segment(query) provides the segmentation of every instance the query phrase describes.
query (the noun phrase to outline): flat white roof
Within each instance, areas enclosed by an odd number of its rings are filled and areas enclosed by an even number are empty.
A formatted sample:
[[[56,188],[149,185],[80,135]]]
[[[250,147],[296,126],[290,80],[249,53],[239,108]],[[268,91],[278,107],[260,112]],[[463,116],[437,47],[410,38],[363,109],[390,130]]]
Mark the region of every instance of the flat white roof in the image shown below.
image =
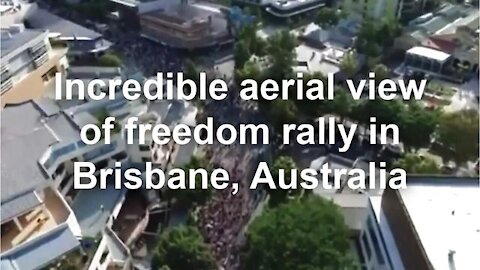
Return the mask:
[[[321,50],[302,44],[295,48],[296,54],[297,55],[296,60],[298,65],[293,68],[297,72],[320,72],[326,75],[329,73],[336,73],[340,71],[340,67],[333,61],[327,61],[335,57],[339,57],[343,56],[343,51],[338,50],[331,48]]]
[[[458,179],[453,179],[451,184],[440,183],[436,184],[432,178],[430,182],[410,183],[406,189],[400,190],[400,194],[425,251],[435,270],[470,269],[476,265],[480,265],[480,257],[477,253],[480,249],[480,189],[478,185],[474,185],[452,182]],[[449,263],[449,251],[454,251],[453,259],[454,269]]]
[[[413,47],[406,52],[410,54],[416,55],[435,60],[442,62],[446,60],[450,57],[450,54],[437,50],[425,47],[419,46],[415,46],[417,47]]]

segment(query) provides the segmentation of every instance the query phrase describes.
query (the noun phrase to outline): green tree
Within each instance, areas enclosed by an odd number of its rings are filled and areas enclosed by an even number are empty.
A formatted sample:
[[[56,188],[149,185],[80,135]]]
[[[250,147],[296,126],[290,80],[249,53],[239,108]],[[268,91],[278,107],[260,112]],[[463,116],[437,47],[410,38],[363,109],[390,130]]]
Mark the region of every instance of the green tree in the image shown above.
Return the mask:
[[[276,181],[276,185],[277,189],[269,189],[268,191],[270,196],[269,201],[269,206],[276,206],[287,201],[288,196],[294,195],[298,195],[300,192],[291,192],[287,190],[280,189],[278,184],[280,177],[279,170],[282,169],[285,171],[284,176],[285,178],[283,183],[288,184],[291,182],[291,169],[298,169],[297,165],[291,157],[287,156],[281,156],[276,158],[273,164],[272,171],[272,176]],[[297,177],[298,180],[298,174]]]
[[[237,68],[242,68],[246,62],[250,59],[251,55],[248,46],[245,41],[238,41],[235,45],[234,56],[235,64]]]
[[[323,28],[333,26],[337,24],[340,18],[340,14],[334,9],[326,7],[325,7],[318,10],[315,20],[315,23],[319,25]]]
[[[276,99],[268,104],[268,110],[267,115],[275,128],[280,128],[284,124],[291,123],[295,123],[296,118],[298,110],[295,104],[292,100],[286,100]]]
[[[271,60],[271,65],[269,69],[269,74],[270,78],[274,79],[279,80],[290,77],[295,58],[295,52],[294,50],[297,45],[296,37],[291,34],[287,31],[282,31],[268,38],[268,43],[269,45],[267,49],[267,53]]]
[[[394,167],[402,168],[409,174],[440,174],[440,169],[437,163],[433,159],[425,157],[412,153],[406,153],[405,156],[398,160],[394,163]]]
[[[192,60],[191,59],[187,59],[185,62],[185,67],[184,78],[186,79],[190,79],[194,81],[198,84],[199,82],[199,75],[201,71],[199,66]]]
[[[400,131],[400,138],[403,143],[406,149],[410,149],[417,150],[422,147],[428,147],[431,142],[431,137],[433,134],[438,123],[438,119],[440,114],[438,111],[429,111],[415,103],[409,105],[407,109],[401,116],[400,121],[398,124]]]
[[[383,19],[380,24],[377,31],[376,30],[377,38],[376,36],[377,41],[381,46],[385,47],[392,46],[396,37],[400,36],[402,32],[402,28],[400,23],[396,20],[388,19]]]
[[[352,52],[345,53],[340,63],[340,68],[343,73],[349,78],[352,78],[356,73],[359,67],[358,64],[357,55],[356,51],[350,51]]]
[[[183,270],[189,270],[193,269],[200,270],[212,270],[216,269],[214,258],[200,233],[196,227],[181,225],[176,227],[169,229],[162,233],[152,258],[152,269],[165,269],[165,265],[168,269]]]
[[[104,54],[98,58],[98,62],[100,66],[113,67],[120,67],[122,63],[120,59],[116,54],[112,53],[106,53]]]
[[[333,101],[330,102],[330,112],[339,116],[342,120],[342,122],[345,117],[349,116],[349,113],[351,109],[352,101],[351,95],[347,93],[348,90],[342,88],[338,88],[336,89],[335,90],[335,95]]]
[[[479,141],[479,116],[478,111],[471,109],[473,110],[465,110],[453,113],[448,113],[444,114],[440,117],[438,126],[436,131],[437,141],[446,150],[441,153],[444,162],[452,160],[459,166],[470,160],[478,159]]]
[[[390,101],[386,101],[381,99],[377,99],[371,100],[366,101],[363,105],[363,112],[368,118],[372,117],[376,117],[376,122],[379,124],[392,124],[390,123],[398,124],[406,108],[403,104],[398,101],[394,100]]]
[[[177,206],[183,209],[190,209],[193,207],[204,205],[210,198],[212,194],[212,189],[209,185],[207,189],[202,189],[202,178],[200,174],[196,174],[195,183],[195,189],[175,190],[166,189],[164,195],[167,200],[174,200]],[[189,162],[183,166],[183,171],[184,169],[186,175],[186,179],[189,179],[189,170],[192,169],[209,169],[208,164],[206,164],[205,160],[195,156],[193,156]]]
[[[243,269],[284,270],[321,269],[357,269],[349,253],[350,247],[348,237],[349,232],[342,215],[336,205],[317,196],[309,196],[301,200],[293,200],[274,208],[267,208],[260,217],[256,218],[248,228],[246,235],[246,244],[242,260],[244,264]]]
[[[376,65],[375,65],[372,71],[375,75],[375,78],[376,82],[379,82],[389,77],[389,71],[388,67],[383,64],[378,64]]]
[[[235,79],[237,84],[239,85],[243,80],[248,79],[252,79],[260,83],[263,79],[263,74],[261,70],[259,68],[257,64],[251,61],[247,61],[243,66],[242,68],[238,69],[235,70]]]

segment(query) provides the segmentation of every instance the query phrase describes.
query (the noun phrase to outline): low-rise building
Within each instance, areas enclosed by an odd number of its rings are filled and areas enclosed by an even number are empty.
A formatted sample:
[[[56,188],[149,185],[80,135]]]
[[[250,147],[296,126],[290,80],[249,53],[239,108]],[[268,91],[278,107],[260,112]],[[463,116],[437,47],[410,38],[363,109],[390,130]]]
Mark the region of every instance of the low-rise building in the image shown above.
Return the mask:
[[[69,55],[84,55],[88,54],[95,55],[103,52],[109,49],[113,44],[104,38],[102,34],[82,26],[71,21],[60,17],[44,9],[38,8],[25,17],[25,20],[31,28],[37,29],[48,30],[50,39],[66,42],[69,47]]]
[[[74,100],[53,100],[54,89],[49,87],[42,97],[19,104],[9,104],[2,110],[2,155],[2,206],[2,247],[1,251],[2,269],[39,269],[46,266],[63,267],[71,260],[83,258],[82,264],[90,265],[92,269],[115,267],[128,270],[132,263],[130,251],[144,253],[137,249],[139,239],[148,224],[151,209],[153,222],[159,222],[154,218],[159,212],[164,213],[169,210],[162,205],[160,192],[140,190],[129,194],[124,188],[116,189],[112,180],[102,189],[98,184],[92,189],[79,190],[73,188],[73,163],[84,161],[94,163],[96,170],[94,174],[98,177],[100,170],[118,165],[122,168],[134,166],[141,169],[145,162],[152,162],[163,169],[184,165],[196,151],[196,144],[178,145],[172,143],[165,145],[156,145],[148,133],[147,144],[134,143],[127,146],[122,128],[113,131],[110,144],[105,144],[103,139],[95,145],[87,145],[80,139],[80,129],[87,124],[100,124],[105,116],[114,116],[120,128],[128,116],[139,116],[142,122],[163,123],[171,125],[181,122],[195,127],[196,108],[190,103],[182,100],[150,102],[142,100],[128,101],[118,91],[115,99],[93,100],[76,100],[78,93],[73,93]],[[120,77],[126,79],[126,75],[118,69],[104,68],[75,68],[65,77],[79,79],[86,83],[95,78],[106,80]],[[132,220],[133,213],[139,217]]]
[[[350,190],[345,184],[348,178],[344,175],[341,180],[341,189],[325,189],[319,185],[319,187],[313,190],[313,194],[334,202],[339,208],[344,217],[346,225],[350,230],[350,238],[352,254],[354,254],[362,269],[373,270],[393,270],[402,269],[400,265],[394,263],[387,249],[384,237],[378,223],[378,218],[371,201],[372,196],[377,196],[382,193],[382,190]],[[365,162],[361,160],[354,161],[335,155],[332,154],[320,157],[312,161],[309,168],[319,171],[324,164],[328,164],[329,168],[334,169],[343,169],[347,171],[354,168],[361,168],[365,166]],[[334,179],[332,174],[329,178],[329,183],[333,185]],[[319,179],[320,183],[323,180]]]
[[[2,242],[1,257],[2,269],[39,269],[58,257],[72,250],[79,248],[80,244],[78,240],[82,235],[80,227],[74,213],[59,191],[54,186],[55,181],[65,177],[66,173],[65,167],[58,167],[54,173],[50,174],[42,168],[39,161],[46,149],[62,140],[67,140],[73,136],[74,128],[62,117],[47,119],[35,103],[29,101],[19,105],[9,106],[3,109],[1,114],[2,126],[1,148],[2,152],[1,187],[2,192],[1,196]]]
[[[480,204],[478,178],[463,178],[444,176],[409,176],[406,189],[396,190],[386,189],[381,199],[381,215],[384,220],[379,223],[384,234],[390,235],[392,241],[387,243],[387,248],[392,251],[397,250],[399,257],[406,269],[434,269],[438,270],[459,269],[469,269],[480,263],[476,251],[480,249],[480,212],[477,206]]]
[[[161,2],[156,5],[140,6],[139,15],[142,36],[163,44],[167,46],[191,50],[195,49],[215,46],[219,46],[233,42],[233,38],[230,29],[226,14],[216,7],[201,3],[187,3],[187,1],[182,1],[178,2]]]
[[[49,41],[48,36],[49,32],[45,31],[26,29],[23,24],[13,24],[9,28],[1,30],[1,100],[2,108],[6,104],[10,104],[21,103],[42,96],[48,85],[52,83],[56,72],[64,72],[68,67],[68,62],[66,56],[67,48],[63,47],[52,47]]]
[[[290,18],[296,16],[298,16],[325,6],[327,1],[323,0],[273,0],[268,3],[265,9],[268,13],[276,17],[281,18]]]
[[[464,66],[467,70],[474,73],[478,73],[478,65],[479,43],[478,33],[479,27],[479,12],[477,8],[460,5],[445,4],[439,9],[433,12],[421,16],[411,21],[405,30],[403,35],[396,39],[395,46],[401,50],[408,50],[413,47],[420,46],[426,47],[443,52],[452,56],[450,64],[454,67],[460,65]]]
[[[370,18],[379,19],[383,18],[394,19],[398,18],[400,15],[402,0],[344,0],[342,5],[342,9],[348,14],[355,16],[367,17]]]

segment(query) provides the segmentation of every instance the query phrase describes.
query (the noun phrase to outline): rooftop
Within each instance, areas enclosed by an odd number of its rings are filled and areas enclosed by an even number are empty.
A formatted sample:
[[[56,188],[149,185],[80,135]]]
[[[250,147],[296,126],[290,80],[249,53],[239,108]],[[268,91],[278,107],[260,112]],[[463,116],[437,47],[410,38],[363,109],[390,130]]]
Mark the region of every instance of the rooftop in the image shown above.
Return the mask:
[[[73,22],[60,17],[46,10],[38,8],[29,15],[27,16],[26,20],[31,27],[37,29],[41,29],[48,30],[53,35],[59,35],[63,38],[70,39],[77,38],[75,39],[94,40],[103,36],[99,33],[87,28]]]
[[[297,62],[297,66],[293,69],[300,72],[307,72],[311,73],[316,72],[321,72],[322,74],[326,74],[330,73],[334,74],[341,70],[339,66],[340,60],[343,56],[344,52],[333,48],[323,49],[318,49],[305,45],[301,44],[296,48]]]
[[[79,247],[80,243],[79,242],[69,229],[67,224],[58,227],[54,232],[43,237],[39,237],[28,243],[29,245],[24,248],[17,250],[6,255],[4,253],[1,258],[0,269],[5,270],[32,269],[37,269],[47,264],[51,261],[61,256],[74,249]]]
[[[108,185],[106,189],[95,188],[90,190],[80,190],[71,206],[80,226],[83,236],[94,237],[101,233],[107,223],[110,216],[117,205],[122,199],[125,193],[125,190],[119,189],[115,189],[113,185]]]
[[[74,129],[64,115],[60,114],[55,117],[46,118],[38,105],[33,102],[27,102],[22,104],[13,106],[6,106],[1,113],[1,149],[2,153],[1,172],[1,186],[2,208],[1,219],[3,221],[31,208],[37,204],[34,196],[32,196],[32,191],[48,185],[47,177],[39,166],[38,161],[47,149],[52,145],[63,140],[68,140],[74,136],[78,136]]]
[[[412,48],[407,51],[407,54],[410,54],[419,56],[431,59],[442,62],[447,60],[450,56],[451,55],[444,52],[430,48],[419,46],[417,46]]]
[[[478,179],[466,179],[434,177],[409,177],[408,182],[408,188],[398,191],[423,247],[434,269],[438,270],[463,269],[470,269],[475,265],[480,265],[480,259],[477,254],[480,249],[480,208],[480,192]],[[455,252],[453,256],[454,268],[449,265],[449,251]]]
[[[268,6],[266,9],[266,11],[277,17],[288,17],[296,15],[321,7],[325,6],[325,0],[274,0],[269,2]]]
[[[24,29],[20,32],[16,32],[2,28],[1,33],[1,54],[3,58],[16,49],[29,42],[43,35],[46,36],[46,32],[40,30]]]

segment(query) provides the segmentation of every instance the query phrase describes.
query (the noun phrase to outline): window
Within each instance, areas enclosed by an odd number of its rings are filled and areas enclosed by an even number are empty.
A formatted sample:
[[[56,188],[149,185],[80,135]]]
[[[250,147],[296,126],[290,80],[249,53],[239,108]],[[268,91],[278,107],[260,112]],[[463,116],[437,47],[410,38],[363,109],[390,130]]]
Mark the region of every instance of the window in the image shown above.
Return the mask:
[[[104,264],[109,253],[110,252],[106,249],[105,249],[102,254],[99,262],[101,263],[99,264]]]
[[[149,151],[150,150],[150,146],[148,145],[139,145],[140,152],[141,151]]]
[[[368,221],[368,229],[373,245],[376,256],[379,263],[379,264],[383,265],[385,262],[384,258],[380,249],[380,248],[376,233],[375,233],[373,225],[374,225],[371,218],[369,218]]]
[[[370,261],[371,257],[371,250],[369,242],[367,237],[367,233],[365,231],[362,236],[362,240],[363,244],[367,257],[366,256],[367,261]]]

